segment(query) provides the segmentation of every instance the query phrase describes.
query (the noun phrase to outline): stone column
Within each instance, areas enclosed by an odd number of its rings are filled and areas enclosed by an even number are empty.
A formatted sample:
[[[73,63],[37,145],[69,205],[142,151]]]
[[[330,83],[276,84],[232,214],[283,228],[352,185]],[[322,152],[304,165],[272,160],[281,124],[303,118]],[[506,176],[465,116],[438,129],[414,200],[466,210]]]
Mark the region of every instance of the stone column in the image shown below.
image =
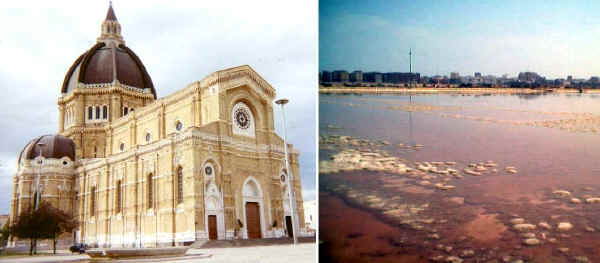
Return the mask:
[[[75,121],[75,125],[83,125],[85,121],[85,110],[86,112],[85,106],[83,100],[83,95],[79,94],[75,99],[75,104],[74,108],[76,112],[75,118],[74,123]]]
[[[199,127],[202,123],[202,111],[201,104],[202,102],[200,98],[201,98],[201,93],[200,88],[198,88],[195,93],[194,98],[194,107],[193,109],[195,113],[195,125]]]
[[[60,104],[59,107],[59,133],[62,133],[64,130],[64,121],[65,109],[64,104]]]
[[[137,141],[136,126],[136,120],[133,116],[132,119],[131,117],[132,121],[130,121],[129,130],[130,128],[130,139],[129,144],[130,148],[132,148],[137,145]]]
[[[119,96],[117,95],[116,95],[112,97],[111,100],[109,108],[109,122],[111,122],[120,118],[121,116],[121,100]]]

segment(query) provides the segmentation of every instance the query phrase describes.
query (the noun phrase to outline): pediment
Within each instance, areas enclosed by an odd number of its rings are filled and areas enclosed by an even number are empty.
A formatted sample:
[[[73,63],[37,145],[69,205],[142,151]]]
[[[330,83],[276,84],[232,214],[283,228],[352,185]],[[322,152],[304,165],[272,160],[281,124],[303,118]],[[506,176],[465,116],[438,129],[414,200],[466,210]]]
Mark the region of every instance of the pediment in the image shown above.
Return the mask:
[[[244,85],[249,87],[254,92],[264,99],[270,101],[274,99],[276,95],[276,90],[254,70],[249,65],[244,65],[242,66],[236,67],[218,71],[211,74],[205,78],[200,82],[202,87],[206,88],[217,87],[220,92],[239,87]]]

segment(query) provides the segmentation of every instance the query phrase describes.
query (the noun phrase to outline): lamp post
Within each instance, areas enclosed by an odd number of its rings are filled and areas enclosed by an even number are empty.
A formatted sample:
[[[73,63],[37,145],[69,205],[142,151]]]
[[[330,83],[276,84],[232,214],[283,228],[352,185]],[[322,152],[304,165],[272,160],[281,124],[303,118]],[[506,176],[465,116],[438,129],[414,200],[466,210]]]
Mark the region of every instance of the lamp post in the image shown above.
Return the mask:
[[[289,165],[288,148],[287,143],[287,136],[286,123],[285,116],[284,105],[290,101],[287,99],[283,98],[275,101],[276,104],[281,105],[283,119],[284,133],[284,148],[287,177],[288,177],[286,181],[288,190],[288,194],[290,202],[290,212],[292,221],[292,225],[293,237],[294,245],[298,243],[297,238],[298,233],[296,227],[297,229],[297,220],[295,214],[295,197],[291,182],[293,177],[292,172]]]
[[[38,146],[39,150],[39,158],[40,156],[39,165],[38,174],[36,182],[36,191],[35,196],[36,194],[36,199],[34,205],[34,209],[37,209],[39,205],[40,199],[39,186],[41,174],[43,153],[42,151],[42,147],[43,147],[47,144],[43,143],[37,143],[36,145]]]

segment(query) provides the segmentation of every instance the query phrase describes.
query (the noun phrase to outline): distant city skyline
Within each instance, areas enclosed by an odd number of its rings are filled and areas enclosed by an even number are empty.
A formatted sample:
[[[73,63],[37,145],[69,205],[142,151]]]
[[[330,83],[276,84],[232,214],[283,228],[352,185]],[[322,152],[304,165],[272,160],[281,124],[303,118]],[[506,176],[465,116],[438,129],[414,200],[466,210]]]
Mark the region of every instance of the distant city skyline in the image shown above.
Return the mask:
[[[540,72],[530,71],[521,71],[517,72],[513,75],[507,73],[499,75],[493,74],[486,74],[483,72],[475,72],[464,74],[455,71],[431,75],[422,74],[413,70],[412,73],[414,74],[418,74],[422,77],[442,77],[453,78],[461,77],[459,78],[470,77],[487,77],[504,78],[513,79],[518,78],[519,75],[525,73],[533,73],[537,74]],[[361,75],[367,73],[379,73],[383,74],[390,73],[400,73],[407,74],[410,72],[401,70],[385,72],[387,71],[367,70],[339,68],[338,69],[326,70],[320,69],[319,74],[326,72],[332,73],[342,71],[346,72],[350,75],[353,73],[360,73]],[[552,78],[539,74],[540,77],[548,79],[567,79],[567,78],[587,80],[593,78],[599,78],[599,76],[595,75],[587,77],[583,77],[577,78],[572,75],[568,75],[561,77]]]
[[[600,75],[600,49],[594,47],[600,46],[600,15],[600,3],[592,1],[549,2],[539,1],[386,1],[344,1],[322,0],[319,9],[319,71],[344,69],[350,71],[409,72],[409,50],[412,49],[412,71],[428,76],[445,75],[456,72],[463,76],[480,72],[485,75],[517,77],[520,72],[534,72],[551,79],[572,77],[586,79]]]

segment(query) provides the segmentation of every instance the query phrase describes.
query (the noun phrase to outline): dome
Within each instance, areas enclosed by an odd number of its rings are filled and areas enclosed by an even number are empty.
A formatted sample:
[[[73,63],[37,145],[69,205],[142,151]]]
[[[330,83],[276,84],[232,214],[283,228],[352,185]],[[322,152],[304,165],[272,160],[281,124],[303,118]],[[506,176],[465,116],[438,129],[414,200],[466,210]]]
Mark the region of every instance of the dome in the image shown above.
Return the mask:
[[[64,79],[61,91],[61,93],[69,93],[76,87],[78,83],[89,84],[109,84],[117,80],[119,83],[141,89],[152,93],[155,99],[156,95],[152,81],[140,59],[132,50],[125,45],[120,34],[120,23],[119,25],[111,5],[108,12],[105,20],[102,26],[102,34],[98,41],[98,43],[78,57],[69,69]]]
[[[18,163],[21,163],[22,158],[26,158],[27,160],[31,160],[39,156],[41,147],[42,156],[45,158],[52,158],[59,159],[63,157],[68,157],[71,161],[75,161],[75,146],[74,142],[70,138],[60,135],[46,135],[35,138],[31,141],[24,147],[19,156]]]

